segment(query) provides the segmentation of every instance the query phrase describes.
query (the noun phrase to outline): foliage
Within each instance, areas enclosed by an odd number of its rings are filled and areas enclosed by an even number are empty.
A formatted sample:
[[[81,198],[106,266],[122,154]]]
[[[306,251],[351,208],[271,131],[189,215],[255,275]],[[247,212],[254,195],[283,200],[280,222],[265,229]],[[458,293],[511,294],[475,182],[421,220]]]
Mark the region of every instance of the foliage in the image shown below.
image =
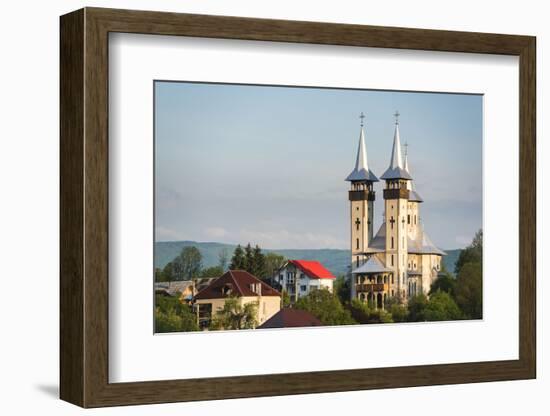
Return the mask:
[[[383,309],[377,309],[367,303],[362,301],[358,299],[353,299],[350,305],[350,309],[352,318],[359,323],[363,324],[384,323],[389,323],[393,322],[392,314]]]
[[[466,316],[472,319],[480,319],[482,316],[482,268],[481,263],[477,262],[464,264],[458,274],[455,292],[456,301]]]
[[[393,322],[406,322],[408,318],[409,313],[408,308],[404,305],[398,303],[394,303],[390,305],[388,309],[391,315]]]
[[[458,275],[461,269],[465,264],[470,263],[482,263],[482,257],[483,235],[482,230],[479,230],[474,237],[471,244],[463,250],[461,252],[457,261],[455,265],[455,274]]]
[[[179,300],[179,296],[173,297],[158,295],[156,295],[155,300],[156,305],[155,312],[155,332],[159,333],[172,332],[195,331],[199,330],[195,316],[190,307],[186,304],[182,304]]]
[[[285,256],[270,252],[270,253],[265,254],[265,277],[269,279],[273,278],[279,269],[283,267],[287,260]]]
[[[198,276],[201,269],[202,261],[202,256],[199,250],[193,246],[188,246],[183,248],[179,255],[174,258],[171,262],[167,263],[162,272],[155,272],[155,281],[173,281],[190,280]]]
[[[463,314],[449,293],[439,291],[430,296],[429,300],[424,310],[424,316],[426,321],[441,321],[463,319]]]
[[[454,297],[454,293],[456,285],[456,279],[450,275],[446,274],[437,278],[431,285],[429,294],[431,295],[440,291],[445,292]]]
[[[268,265],[266,257],[259,246],[257,245],[253,248],[250,243],[243,249],[239,244],[234,251],[229,268],[232,270],[244,270],[261,279],[272,277],[268,272]],[[276,260],[280,260],[281,256],[274,254],[270,257],[270,261]],[[273,263],[269,263],[269,267],[273,267]]]
[[[220,266],[213,266],[201,270],[200,275],[200,277],[204,278],[209,277],[219,277],[224,274],[224,269]]]
[[[225,300],[224,306],[221,310],[217,311],[212,320],[210,326],[210,330],[229,330],[254,329],[258,323],[258,302],[253,302],[242,304],[239,298],[235,297],[231,297]]]
[[[325,325],[337,325],[354,324],[356,323],[351,316],[350,312],[343,307],[337,296],[333,294],[326,288],[321,288],[323,289],[314,290],[305,296],[299,298],[295,305],[296,309],[304,310],[309,312],[320,320]]]
[[[350,290],[350,282],[344,275],[340,275],[335,280],[333,286],[334,293],[337,295],[341,303],[345,304],[349,303],[351,295]]]
[[[286,308],[290,307],[291,304],[289,292],[288,294],[287,290],[282,290],[282,308]]]
[[[229,268],[232,270],[244,270],[246,267],[246,263],[244,251],[240,245],[238,245],[235,249],[231,260]]]
[[[409,312],[407,320],[409,322],[415,322],[426,321],[425,312],[426,307],[428,303],[428,298],[423,294],[411,297],[408,302],[408,312]]]

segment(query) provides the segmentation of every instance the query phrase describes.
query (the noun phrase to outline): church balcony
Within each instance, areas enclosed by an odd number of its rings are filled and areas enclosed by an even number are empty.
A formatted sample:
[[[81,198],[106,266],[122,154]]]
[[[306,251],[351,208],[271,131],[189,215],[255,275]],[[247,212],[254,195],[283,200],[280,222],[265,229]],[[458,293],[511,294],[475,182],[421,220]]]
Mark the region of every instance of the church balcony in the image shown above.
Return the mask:
[[[372,284],[357,284],[356,287],[356,291],[359,292],[379,292],[386,291],[388,290],[388,286],[387,284],[379,283],[374,283]]]
[[[409,197],[410,193],[408,189],[398,188],[394,189],[384,189],[383,191],[383,195],[384,199],[409,199]]]
[[[352,190],[350,191],[349,192],[349,200],[352,201],[360,201],[364,200],[373,201],[375,200],[375,193],[374,191],[364,190]]]

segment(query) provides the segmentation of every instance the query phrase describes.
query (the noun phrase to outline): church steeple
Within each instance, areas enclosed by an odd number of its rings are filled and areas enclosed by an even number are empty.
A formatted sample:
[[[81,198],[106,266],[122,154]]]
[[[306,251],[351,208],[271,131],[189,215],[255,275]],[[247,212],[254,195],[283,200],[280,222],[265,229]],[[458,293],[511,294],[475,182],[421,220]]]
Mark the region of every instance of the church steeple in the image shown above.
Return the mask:
[[[365,144],[364,121],[365,116],[362,112],[360,116],[361,122],[359,140],[354,170],[346,177],[346,181],[351,182],[348,194],[350,203],[350,230],[351,250],[352,268],[357,268],[367,259],[369,250],[369,244],[373,237],[373,220],[375,193],[373,187],[373,183],[379,180],[368,167],[367,154],[367,149]]]
[[[396,179],[400,179],[411,180],[411,177],[404,167],[403,163],[399,127],[399,123],[398,118],[400,114],[397,111],[394,115],[396,119],[395,124],[392,152],[391,155],[390,164],[388,168],[380,178],[386,180]]]
[[[362,181],[377,182],[378,178],[374,174],[368,167],[367,153],[367,149],[365,143],[364,125],[363,120],[365,117],[362,112],[360,116],[361,120],[360,134],[355,166],[355,167],[345,180],[352,182],[358,181]]]

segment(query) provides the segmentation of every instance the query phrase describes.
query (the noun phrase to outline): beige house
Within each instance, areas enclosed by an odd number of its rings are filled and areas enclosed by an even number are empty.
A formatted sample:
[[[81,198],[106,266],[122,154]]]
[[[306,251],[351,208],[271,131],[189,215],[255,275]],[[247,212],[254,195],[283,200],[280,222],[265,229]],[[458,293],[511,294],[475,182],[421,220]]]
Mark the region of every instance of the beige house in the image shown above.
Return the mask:
[[[424,201],[416,191],[413,180],[409,170],[407,152],[403,160],[398,119],[399,113],[396,113],[395,130],[390,165],[381,177],[385,182],[383,194],[385,208],[382,223],[377,233],[373,233],[374,204],[375,198],[374,183],[380,181],[368,167],[363,125],[362,121],[355,168],[346,179],[352,184],[349,193],[350,208],[351,266],[351,297],[373,302],[378,308],[383,308],[386,298],[397,297],[406,302],[412,296],[423,293],[427,294],[433,281],[438,278],[441,268],[441,259],[445,253],[433,244],[425,231],[420,220],[420,204]]]
[[[202,329],[207,327],[217,311],[223,309],[226,300],[230,298],[237,298],[241,305],[252,303],[257,303],[257,317],[258,325],[261,325],[279,311],[281,306],[281,294],[277,291],[248,272],[240,270],[231,270],[213,281],[196,295],[193,302],[199,325]]]

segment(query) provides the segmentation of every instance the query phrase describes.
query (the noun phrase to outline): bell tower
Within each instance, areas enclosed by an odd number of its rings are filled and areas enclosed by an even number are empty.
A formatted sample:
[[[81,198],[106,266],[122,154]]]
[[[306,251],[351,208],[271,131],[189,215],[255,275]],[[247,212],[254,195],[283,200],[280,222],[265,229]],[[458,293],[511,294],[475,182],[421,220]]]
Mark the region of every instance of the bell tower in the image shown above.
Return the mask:
[[[412,179],[403,164],[399,127],[399,113],[395,112],[395,127],[390,165],[381,177],[385,182],[385,188],[383,192],[385,203],[386,242],[385,261],[387,267],[393,270],[393,276],[390,280],[390,294],[405,299],[407,295],[407,287],[408,237],[408,229],[407,224],[409,212],[408,208],[410,193],[410,183]]]
[[[367,154],[367,149],[365,144],[364,121],[365,115],[361,112],[360,134],[355,167],[346,179],[350,184],[349,196],[350,206],[350,228],[351,250],[351,260],[352,270],[360,266],[366,259],[366,253],[373,236],[373,221],[375,193],[373,189],[373,183],[379,180],[368,167]],[[351,284],[353,292],[355,285]]]

